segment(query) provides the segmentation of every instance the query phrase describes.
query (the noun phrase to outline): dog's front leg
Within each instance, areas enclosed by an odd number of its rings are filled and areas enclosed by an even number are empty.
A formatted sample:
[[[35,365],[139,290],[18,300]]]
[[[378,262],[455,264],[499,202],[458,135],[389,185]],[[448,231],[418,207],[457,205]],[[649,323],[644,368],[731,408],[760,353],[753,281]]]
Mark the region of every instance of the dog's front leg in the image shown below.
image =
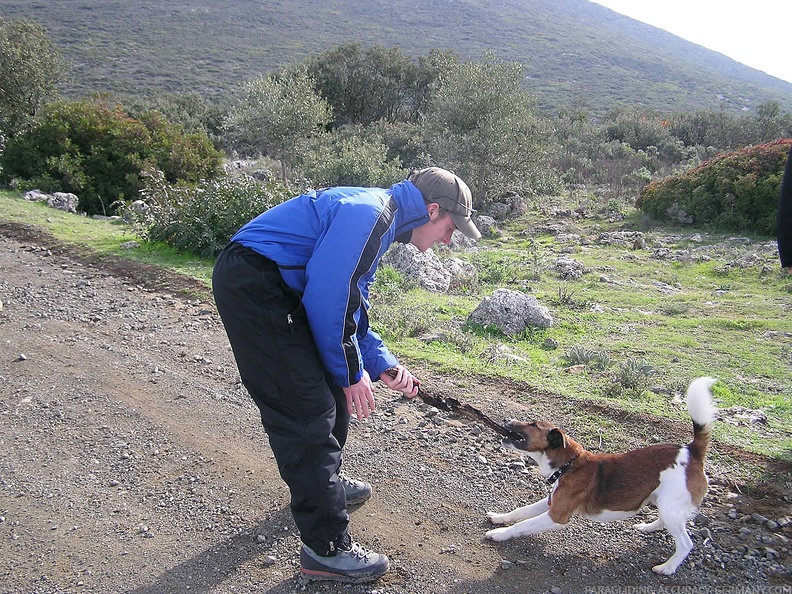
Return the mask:
[[[510,524],[519,521],[535,517],[548,511],[548,497],[529,505],[515,509],[509,513],[501,514],[491,512],[487,512],[487,516],[493,524]]]
[[[485,533],[485,537],[498,542],[506,541],[512,538],[537,534],[551,530],[555,530],[566,526],[556,522],[550,517],[549,513],[545,512],[535,517],[521,521],[511,526],[493,529]]]

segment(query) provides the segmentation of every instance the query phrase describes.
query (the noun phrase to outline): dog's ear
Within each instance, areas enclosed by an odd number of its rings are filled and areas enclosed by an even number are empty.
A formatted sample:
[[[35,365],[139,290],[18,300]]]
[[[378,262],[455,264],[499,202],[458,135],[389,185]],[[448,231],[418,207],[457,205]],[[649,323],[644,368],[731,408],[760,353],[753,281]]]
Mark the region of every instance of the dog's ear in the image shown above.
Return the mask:
[[[565,438],[562,431],[558,428],[554,428],[548,433],[547,438],[550,448],[554,448],[565,447]]]

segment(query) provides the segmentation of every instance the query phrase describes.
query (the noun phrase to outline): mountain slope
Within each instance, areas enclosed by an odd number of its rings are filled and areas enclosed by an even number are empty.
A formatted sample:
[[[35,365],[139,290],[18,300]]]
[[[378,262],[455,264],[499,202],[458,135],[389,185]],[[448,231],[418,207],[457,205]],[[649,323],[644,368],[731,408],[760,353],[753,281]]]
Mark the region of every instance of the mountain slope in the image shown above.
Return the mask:
[[[620,106],[640,105],[665,111],[701,109],[750,109],[765,101],[778,101],[784,111],[792,111],[792,85],[740,64],[726,57],[585,0],[300,0],[170,0],[164,3],[157,0],[60,0],[48,3],[38,0],[0,0],[0,14],[5,18],[24,18],[42,23],[74,65],[74,78],[65,89],[69,95],[88,95],[99,90],[129,94],[194,91],[208,95],[225,92],[243,80],[342,43],[356,41],[366,45],[399,46],[411,55],[426,55],[432,48],[450,49],[463,57],[477,58],[485,49],[492,49],[498,57],[526,64],[527,84],[542,107],[551,109],[580,97],[593,111],[601,111]]]

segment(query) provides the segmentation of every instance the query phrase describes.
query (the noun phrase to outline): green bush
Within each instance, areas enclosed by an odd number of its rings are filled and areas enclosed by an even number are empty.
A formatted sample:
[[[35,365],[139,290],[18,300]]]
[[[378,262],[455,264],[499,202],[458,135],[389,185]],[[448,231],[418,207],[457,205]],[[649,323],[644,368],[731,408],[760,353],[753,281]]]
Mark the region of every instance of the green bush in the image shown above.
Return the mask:
[[[171,124],[158,112],[150,112],[137,119],[130,118],[121,107],[100,100],[70,102],[58,102],[47,105],[34,128],[8,141],[1,162],[3,181],[15,180],[20,189],[38,188],[46,192],[59,191],[75,193],[79,198],[79,209],[87,214],[113,214],[118,200],[135,200],[144,185],[140,172],[146,167],[155,167],[163,172],[167,180],[194,182],[217,175],[221,157],[204,133],[185,134],[182,128]]]
[[[147,170],[144,174],[147,184],[141,195],[146,206],[142,209],[132,209],[128,203],[122,210],[130,213],[137,234],[146,241],[163,242],[176,248],[207,257],[215,256],[241,226],[260,213],[291,197],[290,191],[278,180],[260,182],[247,175],[223,176],[194,185],[174,185],[167,182],[161,171]]]
[[[313,139],[314,145],[304,158],[301,168],[302,173],[318,187],[347,186],[372,187],[381,187],[388,188],[395,183],[406,179],[408,172],[403,168],[398,157],[388,161],[386,147],[379,138],[365,139],[355,134],[341,131],[329,134]]]
[[[644,188],[635,205],[645,213],[660,221],[686,222],[699,226],[707,225],[719,230],[754,233],[769,236],[774,235],[776,230],[776,214],[781,180],[792,139],[786,139],[722,154],[683,174],[668,177],[651,183]]]

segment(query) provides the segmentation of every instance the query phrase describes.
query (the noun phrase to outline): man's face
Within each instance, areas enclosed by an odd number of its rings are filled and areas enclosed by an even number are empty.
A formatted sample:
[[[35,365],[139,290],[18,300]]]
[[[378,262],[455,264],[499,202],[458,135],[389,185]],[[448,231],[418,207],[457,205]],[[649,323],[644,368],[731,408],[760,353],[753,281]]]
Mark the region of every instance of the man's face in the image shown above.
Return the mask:
[[[456,228],[453,219],[447,211],[441,213],[440,207],[434,203],[430,203],[427,208],[430,217],[430,221],[414,229],[411,238],[410,243],[416,247],[420,252],[424,252],[437,243],[449,244],[453,233]]]

